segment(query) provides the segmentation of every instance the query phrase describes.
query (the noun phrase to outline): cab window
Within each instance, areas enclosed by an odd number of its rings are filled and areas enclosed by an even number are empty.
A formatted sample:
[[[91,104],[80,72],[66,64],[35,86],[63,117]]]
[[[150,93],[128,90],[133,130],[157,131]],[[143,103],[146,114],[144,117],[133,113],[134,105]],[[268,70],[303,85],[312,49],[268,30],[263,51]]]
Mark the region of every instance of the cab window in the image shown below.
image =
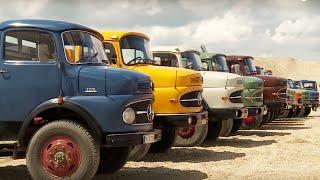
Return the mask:
[[[105,53],[109,60],[111,60],[112,64],[116,64],[117,60],[117,58],[114,46],[110,43],[104,43],[104,45]]]
[[[154,53],[153,56],[154,56],[155,64],[157,65],[164,66],[175,67],[179,67],[178,63],[178,59],[177,59],[176,55],[168,53]]]
[[[43,62],[56,61],[55,52],[55,47],[53,37],[50,35],[45,33],[34,31],[10,31],[5,34],[5,60],[20,61],[32,61]]]

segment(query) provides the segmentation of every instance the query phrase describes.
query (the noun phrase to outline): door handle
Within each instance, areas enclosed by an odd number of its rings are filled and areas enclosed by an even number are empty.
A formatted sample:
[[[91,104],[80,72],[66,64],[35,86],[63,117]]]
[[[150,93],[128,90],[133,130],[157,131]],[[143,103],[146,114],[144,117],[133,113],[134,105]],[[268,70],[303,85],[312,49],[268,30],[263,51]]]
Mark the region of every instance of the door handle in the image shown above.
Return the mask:
[[[0,74],[8,73],[8,71],[0,70]]]

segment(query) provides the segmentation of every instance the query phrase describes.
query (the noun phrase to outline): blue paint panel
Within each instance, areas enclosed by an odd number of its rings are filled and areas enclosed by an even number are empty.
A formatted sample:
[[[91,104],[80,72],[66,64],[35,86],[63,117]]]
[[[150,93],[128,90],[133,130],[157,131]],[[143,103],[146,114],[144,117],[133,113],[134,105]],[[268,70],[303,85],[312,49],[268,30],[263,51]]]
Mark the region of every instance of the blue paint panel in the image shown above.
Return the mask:
[[[0,92],[1,96],[0,101],[1,112],[0,121],[24,121],[25,119],[32,110],[41,103],[49,99],[59,96],[60,78],[61,74],[56,64],[42,64],[34,62],[7,62],[2,65],[2,70],[7,72],[0,74]]]
[[[105,68],[106,70],[105,66],[86,66],[82,68],[81,67],[79,74],[79,92],[83,95],[96,96],[101,95],[99,96],[104,96],[106,95],[105,88]]]

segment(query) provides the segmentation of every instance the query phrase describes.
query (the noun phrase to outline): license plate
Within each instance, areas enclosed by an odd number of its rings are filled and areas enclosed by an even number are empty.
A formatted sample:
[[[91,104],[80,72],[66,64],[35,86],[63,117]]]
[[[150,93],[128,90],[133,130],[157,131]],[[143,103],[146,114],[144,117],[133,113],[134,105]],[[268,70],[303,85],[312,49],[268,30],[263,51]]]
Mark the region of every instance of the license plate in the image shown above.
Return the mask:
[[[144,135],[143,138],[143,143],[145,144],[149,144],[155,142],[155,139],[154,134],[149,134],[151,135]]]

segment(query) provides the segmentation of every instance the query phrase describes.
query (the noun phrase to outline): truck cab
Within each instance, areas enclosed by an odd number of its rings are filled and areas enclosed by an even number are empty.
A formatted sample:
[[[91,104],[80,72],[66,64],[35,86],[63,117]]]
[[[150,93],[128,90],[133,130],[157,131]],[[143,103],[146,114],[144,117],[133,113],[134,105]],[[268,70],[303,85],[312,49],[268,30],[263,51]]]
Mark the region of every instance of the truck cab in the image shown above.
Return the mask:
[[[195,145],[204,140],[199,136],[194,136],[195,134],[190,129],[207,124],[207,112],[203,111],[202,102],[202,78],[199,73],[191,70],[173,67],[164,67],[156,66],[153,57],[149,44],[150,38],[144,34],[136,32],[102,32],[105,39],[104,42],[104,46],[106,53],[112,60],[111,65],[117,67],[128,69],[147,74],[152,78],[153,84],[155,100],[153,105],[155,113],[154,126],[162,130],[162,140],[151,145],[150,152],[165,152],[173,146],[176,140],[178,129],[183,128],[178,132],[184,134],[186,138],[190,138],[195,137]],[[143,151],[146,152],[148,148],[146,146]]]
[[[295,117],[299,116],[301,109],[304,108],[303,100],[308,92],[302,92],[301,90],[300,83],[294,83],[296,82],[291,79],[288,79],[287,97],[288,107],[289,110],[282,116],[285,117],[289,117],[287,118]]]
[[[244,105],[248,110],[248,117],[243,119],[244,124],[243,128],[249,129],[254,128],[259,128],[262,124],[262,120],[263,116],[267,111],[266,107],[263,103],[263,80],[259,78],[250,76],[243,76],[243,81],[244,89],[242,95],[242,100]],[[226,55],[222,54],[209,53],[203,44],[201,47],[203,52],[201,52],[200,57],[204,66],[207,71],[225,72],[229,73],[229,68],[226,59]]]
[[[263,123],[266,123],[275,119],[279,117],[287,108],[287,79],[280,77],[273,76],[267,75],[261,75],[257,73],[256,67],[254,63],[254,58],[250,56],[227,56],[226,60],[231,73],[247,76],[252,76],[260,78],[264,81],[264,92],[263,90],[264,104],[267,106],[268,110],[267,114],[264,116]]]
[[[319,103],[319,94],[317,89],[317,85],[315,81],[303,80],[298,80],[296,81],[292,81],[296,88],[297,89],[302,92],[302,101],[303,107],[300,111],[299,115],[297,116],[307,116],[311,113],[311,109],[312,110],[316,111]]]
[[[207,71],[201,60],[199,51],[191,50],[181,51],[177,49],[177,51],[154,50],[153,53],[156,63],[160,66],[172,66],[185,68],[192,69],[196,71],[200,72],[203,78],[203,84],[204,88],[203,93],[205,107],[209,114],[209,122],[208,127],[209,131],[207,137],[210,139],[215,139],[219,136],[228,136],[231,132],[233,128],[234,119],[242,119],[247,117],[248,111],[244,106],[242,100],[243,84],[242,77],[238,75],[233,74],[224,72],[219,72]]]
[[[149,76],[138,72],[120,69],[105,65],[102,61],[108,61],[102,43],[103,37],[99,32],[84,26],[67,22],[46,20],[14,20],[0,23],[1,48],[0,53],[0,93],[2,94],[0,104],[0,138],[1,148],[12,149],[16,158],[19,152],[26,152],[26,164],[33,179],[60,179],[64,178],[79,179],[91,179],[95,174],[98,168],[101,172],[112,173],[123,167],[133,145],[148,144],[159,141],[161,137],[160,130],[153,130],[153,94],[151,86],[152,82]],[[75,54],[77,49],[80,53]]]

